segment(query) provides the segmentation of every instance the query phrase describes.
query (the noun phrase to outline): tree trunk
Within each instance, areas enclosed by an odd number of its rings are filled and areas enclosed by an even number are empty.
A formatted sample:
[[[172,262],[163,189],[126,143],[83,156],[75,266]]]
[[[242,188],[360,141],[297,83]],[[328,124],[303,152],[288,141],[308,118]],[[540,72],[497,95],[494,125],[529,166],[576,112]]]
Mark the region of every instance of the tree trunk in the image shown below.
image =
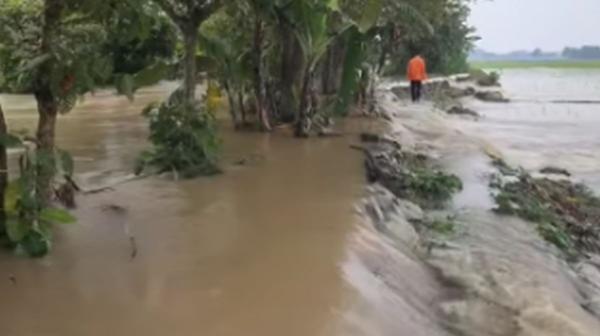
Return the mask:
[[[229,104],[229,108],[230,114],[234,128],[237,129],[241,126],[240,125],[238,118],[238,107],[236,104],[234,93],[231,89],[229,82],[226,80],[224,84],[224,88],[226,92]]]
[[[52,182],[55,172],[54,149],[55,151],[55,134],[56,120],[58,112],[58,101],[51,89],[52,85],[50,76],[54,69],[56,60],[50,59],[44,63],[41,67],[34,84],[34,95],[37,101],[39,120],[38,118],[37,137],[37,154],[39,159],[45,156],[46,160],[42,160],[42,164],[39,164],[37,170],[37,187],[38,197],[43,206],[47,206],[51,202],[52,196]],[[41,43],[41,49],[42,53],[50,53],[55,37],[55,33],[60,25],[60,21],[64,7],[63,0],[45,0],[44,5],[44,20],[42,28]]]
[[[188,24],[183,27],[180,27],[184,36],[185,51],[184,60],[184,81],[183,86],[185,103],[189,105],[193,104],[195,100],[196,81],[197,73],[196,55],[198,43],[198,26],[194,24]]]
[[[382,49],[381,53],[379,57],[376,73],[380,75],[383,71],[384,70],[387,59],[387,57],[391,49],[391,46],[387,43]]]
[[[244,95],[242,90],[239,90],[238,93],[238,103],[240,107],[241,117],[241,121],[243,127],[247,126],[246,108],[244,100]]]
[[[254,87],[256,99],[256,106],[260,124],[263,131],[271,131],[270,121],[267,113],[266,94],[265,80],[263,70],[262,54],[264,34],[264,26],[261,18],[257,17],[255,22],[254,37]]]
[[[300,103],[298,111],[298,116],[296,122],[295,133],[296,137],[308,137],[311,126],[310,123],[310,118],[309,114],[311,102],[312,75],[312,70],[308,66],[304,72],[301,92],[300,99]]]
[[[5,200],[5,195],[6,189],[8,185],[8,174],[7,153],[7,149],[4,144],[0,143],[0,235],[4,233],[5,229],[6,215],[5,206],[4,208]],[[7,133],[7,126],[5,120],[4,113],[0,104],[0,136],[5,136]]]
[[[282,47],[281,72],[280,76],[281,80],[279,84],[281,92],[281,108],[280,112],[282,121],[287,122],[295,121],[298,106],[294,94],[294,87],[301,78],[302,70],[304,66],[301,48],[289,24],[283,23],[280,27],[280,34]]]
[[[50,204],[52,197],[52,183],[55,173],[55,160],[54,156],[55,146],[55,133],[58,107],[57,101],[53,94],[48,90],[42,90],[35,93],[36,101],[37,99],[39,117],[37,131],[37,153],[38,157],[41,161],[37,169],[37,187],[41,202],[45,206]]]
[[[337,38],[330,46],[325,57],[325,60],[322,65],[321,79],[322,83],[322,93],[326,95],[336,94],[340,87],[341,79],[343,70],[345,50],[346,48],[345,39]]]

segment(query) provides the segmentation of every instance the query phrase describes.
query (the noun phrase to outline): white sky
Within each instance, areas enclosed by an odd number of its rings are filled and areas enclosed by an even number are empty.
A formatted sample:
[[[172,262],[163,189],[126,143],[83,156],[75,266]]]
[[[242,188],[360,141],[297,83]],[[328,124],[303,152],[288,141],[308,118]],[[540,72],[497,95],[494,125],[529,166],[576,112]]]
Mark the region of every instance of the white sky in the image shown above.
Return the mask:
[[[476,45],[488,51],[497,52],[506,52],[516,50],[532,50],[539,47],[546,51],[561,51],[565,46],[600,45],[600,0],[478,0],[472,6],[470,22],[477,30],[477,34],[483,39]]]

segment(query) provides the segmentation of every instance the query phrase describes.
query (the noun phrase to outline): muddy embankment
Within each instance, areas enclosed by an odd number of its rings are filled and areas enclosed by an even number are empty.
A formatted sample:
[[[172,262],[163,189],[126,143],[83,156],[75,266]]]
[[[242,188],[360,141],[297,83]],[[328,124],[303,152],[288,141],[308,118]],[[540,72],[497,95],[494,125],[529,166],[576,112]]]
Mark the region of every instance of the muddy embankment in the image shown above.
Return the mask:
[[[502,154],[487,139],[471,137],[449,123],[447,118],[473,118],[478,111],[469,110],[466,116],[449,116],[464,108],[462,99],[471,97],[509,104],[499,87],[484,88],[463,78],[451,78],[435,81],[426,87],[426,96],[434,98],[417,105],[409,104],[406,99],[406,85],[383,88],[379,93],[379,108],[389,122],[388,131],[382,135],[363,136],[363,145],[355,147],[365,152],[367,176],[372,184],[361,211],[372,225],[371,239],[361,238],[362,249],[356,249],[355,257],[361,260],[365,270],[353,273],[358,289],[362,280],[369,276],[380,283],[379,293],[386,293],[386,299],[373,300],[375,308],[387,307],[388,324],[398,326],[397,330],[414,335],[485,335],[520,336],[597,335],[600,328],[600,258],[588,249],[574,257],[544,235],[539,223],[519,218],[519,210],[510,215],[498,213],[498,190],[490,187],[490,182],[502,174],[494,163],[502,159]],[[549,175],[542,175],[537,182],[557,179],[555,171],[546,171]],[[596,226],[600,224],[589,220],[583,227]],[[573,182],[559,182],[558,185],[577,185]],[[539,195],[548,195],[547,191],[540,188]],[[513,190],[519,195],[526,194],[524,190]],[[542,197],[539,204],[546,206],[547,202]],[[523,176],[531,176],[530,172],[523,172]]]

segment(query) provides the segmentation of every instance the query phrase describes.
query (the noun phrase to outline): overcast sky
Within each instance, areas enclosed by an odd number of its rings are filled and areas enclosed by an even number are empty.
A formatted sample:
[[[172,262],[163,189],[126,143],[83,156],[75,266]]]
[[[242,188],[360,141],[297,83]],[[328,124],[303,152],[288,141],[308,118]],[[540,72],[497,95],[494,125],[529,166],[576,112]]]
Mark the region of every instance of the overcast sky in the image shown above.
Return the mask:
[[[488,51],[503,52],[522,49],[531,50],[538,47],[548,51],[561,51],[565,46],[600,45],[600,0],[478,0],[472,5],[471,24],[476,27],[482,40],[478,42],[478,46]]]

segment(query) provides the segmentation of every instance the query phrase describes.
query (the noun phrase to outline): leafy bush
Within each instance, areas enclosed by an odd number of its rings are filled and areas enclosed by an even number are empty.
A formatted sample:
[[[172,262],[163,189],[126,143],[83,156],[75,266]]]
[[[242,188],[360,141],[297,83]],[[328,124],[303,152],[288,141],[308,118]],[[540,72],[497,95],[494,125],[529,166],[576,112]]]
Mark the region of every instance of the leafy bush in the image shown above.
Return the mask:
[[[75,218],[65,209],[45,204],[39,190],[37,182],[37,176],[41,170],[49,168],[57,172],[59,176],[65,176],[68,181],[73,172],[73,162],[71,157],[67,152],[59,151],[48,152],[41,150],[31,150],[24,145],[25,152],[20,159],[20,173],[18,178],[10,183],[7,188],[4,201],[6,220],[4,224],[5,236],[9,246],[21,251],[32,257],[41,257],[48,253],[51,247],[52,237],[52,226],[56,224],[65,224],[74,222]],[[2,141],[16,143],[21,141],[15,137],[7,137]],[[60,188],[60,181],[56,181],[57,187]]]
[[[216,134],[217,130],[215,116],[208,108],[197,102],[192,105],[186,105],[183,101],[183,91],[179,89],[172,94],[167,101],[159,105],[151,103],[142,114],[148,118],[150,125],[150,139],[153,145],[151,150],[143,152],[136,167],[136,173],[140,173],[145,169],[149,167],[156,169],[158,173],[167,172],[172,172],[187,178],[202,175],[209,175],[219,173],[217,163],[218,159],[217,155],[220,144]]]
[[[449,217],[444,219],[435,219],[431,221],[428,225],[430,230],[437,233],[441,235],[447,236],[452,235],[456,233],[456,229],[457,223],[451,218]]]

